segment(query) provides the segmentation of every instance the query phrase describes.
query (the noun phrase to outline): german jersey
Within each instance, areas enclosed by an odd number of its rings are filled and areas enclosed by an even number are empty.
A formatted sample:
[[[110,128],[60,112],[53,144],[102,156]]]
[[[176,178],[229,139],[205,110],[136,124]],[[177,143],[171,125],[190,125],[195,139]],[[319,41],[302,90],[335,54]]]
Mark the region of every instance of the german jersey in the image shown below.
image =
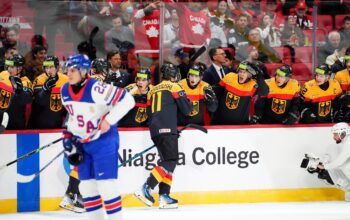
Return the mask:
[[[293,113],[297,112],[299,107],[295,101],[298,97],[300,90],[299,82],[294,79],[290,79],[284,87],[279,87],[276,83],[275,77],[265,80],[265,81],[269,88],[269,92],[266,97],[262,97],[263,101],[262,109],[262,120],[261,118],[262,123],[281,123],[285,119],[289,112],[293,112]],[[256,109],[255,115],[259,115],[259,109]]]
[[[317,116],[317,122],[325,123],[332,122],[332,117],[334,105],[337,98],[342,94],[342,90],[338,81],[334,80],[329,80],[329,86],[327,90],[323,90],[318,86],[316,81],[314,79],[305,83],[301,91],[301,95],[304,100],[304,108],[306,107],[310,108],[313,113]]]
[[[29,121],[29,128],[36,129],[48,129],[61,128],[66,112],[62,105],[61,96],[60,90],[63,85],[68,82],[68,77],[61,73],[57,73],[58,79],[54,87],[50,91],[46,91],[42,88],[44,84],[48,78],[47,74],[43,73],[36,78],[33,83],[33,93],[34,99],[32,104],[32,108],[31,115]]]
[[[238,81],[238,74],[232,73],[228,73],[219,83],[219,85],[223,90],[222,94],[218,96],[219,104],[217,111],[214,114],[212,120],[212,124],[226,125],[245,124],[249,123],[249,111],[252,99],[252,98],[256,93],[258,85],[254,80],[249,80],[248,82],[241,84]]]
[[[184,115],[188,115],[192,110],[192,106],[185,92],[179,84],[166,80],[165,80],[160,83],[152,88],[152,90],[148,93],[147,104],[150,117],[149,122],[149,126],[151,134],[151,137],[153,137],[164,134],[177,134],[177,120],[178,108]]]

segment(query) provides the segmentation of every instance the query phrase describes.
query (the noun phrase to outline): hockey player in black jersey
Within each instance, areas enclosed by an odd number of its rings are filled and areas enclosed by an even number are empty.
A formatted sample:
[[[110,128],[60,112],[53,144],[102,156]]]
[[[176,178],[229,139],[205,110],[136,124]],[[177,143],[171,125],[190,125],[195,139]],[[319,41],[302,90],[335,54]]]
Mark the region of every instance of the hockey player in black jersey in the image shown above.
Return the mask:
[[[111,65],[105,59],[101,58],[97,58],[91,62],[91,69],[89,74],[91,78],[94,78],[102,82],[104,82],[106,81],[106,77],[108,73],[109,69],[109,65]]]
[[[188,115],[192,110],[192,106],[184,90],[176,82],[179,74],[176,68],[173,64],[164,64],[161,68],[161,72],[163,81],[157,85],[149,92],[147,101],[148,111],[150,115],[149,124],[152,139],[157,148],[160,158],[158,165],[152,170],[147,180],[139,190],[134,193],[137,198],[148,206],[152,206],[155,201],[150,192],[159,184],[159,208],[178,208],[178,201],[169,196],[172,182],[173,174],[178,158],[178,142],[177,119],[177,114],[178,108],[184,115]]]

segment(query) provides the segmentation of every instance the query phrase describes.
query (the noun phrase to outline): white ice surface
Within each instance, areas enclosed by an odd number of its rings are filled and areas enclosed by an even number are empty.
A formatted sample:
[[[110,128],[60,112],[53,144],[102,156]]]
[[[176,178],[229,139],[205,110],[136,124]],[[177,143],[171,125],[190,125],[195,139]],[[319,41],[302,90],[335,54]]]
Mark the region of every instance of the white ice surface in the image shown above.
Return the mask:
[[[209,205],[204,205],[182,206],[174,210],[160,210],[156,208],[129,208],[123,209],[124,220],[198,220],[278,220],[350,220],[350,202],[309,202],[305,203],[299,202],[297,203],[261,203],[239,204]],[[0,216],[0,220],[84,220],[88,220],[87,215],[85,214],[77,214],[67,211],[54,211],[50,212],[34,212],[30,213],[2,214]]]

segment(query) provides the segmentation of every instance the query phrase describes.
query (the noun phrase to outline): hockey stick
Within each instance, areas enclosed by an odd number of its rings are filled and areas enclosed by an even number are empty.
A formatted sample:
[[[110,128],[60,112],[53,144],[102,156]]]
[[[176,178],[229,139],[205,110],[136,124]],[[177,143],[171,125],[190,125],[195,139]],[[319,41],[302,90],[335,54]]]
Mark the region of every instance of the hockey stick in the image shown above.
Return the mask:
[[[23,183],[27,183],[30,182],[38,176],[39,176],[42,171],[44,170],[52,163],[64,153],[64,150],[63,150],[58,154],[43,167],[37,172],[34,174],[28,176],[22,175],[18,173],[17,174],[17,182]]]
[[[51,146],[56,143],[62,140],[63,139],[62,137],[48,144],[43,146],[28,153],[8,163],[4,165],[0,166],[0,170],[11,165],[32,155],[39,152],[44,149]]]
[[[190,58],[189,64],[190,62],[191,64],[195,62],[195,60],[199,57],[206,51],[206,47],[204,46],[203,46],[199,48]]]
[[[153,148],[157,146],[155,144],[151,146],[140,152],[136,154],[132,157],[118,165],[118,169],[119,168],[123,166],[124,166],[131,161],[141,156],[145,153],[152,149]],[[180,135],[180,133],[188,128],[193,128],[201,131],[205,133],[209,132],[207,130],[207,129],[199,125],[193,124],[189,124],[178,130],[178,135]]]

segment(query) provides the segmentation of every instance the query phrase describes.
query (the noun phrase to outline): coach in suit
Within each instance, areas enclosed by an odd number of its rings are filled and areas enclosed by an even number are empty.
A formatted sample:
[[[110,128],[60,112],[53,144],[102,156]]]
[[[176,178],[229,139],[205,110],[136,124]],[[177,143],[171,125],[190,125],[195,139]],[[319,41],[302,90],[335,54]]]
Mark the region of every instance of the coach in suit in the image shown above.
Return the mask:
[[[224,64],[226,60],[225,52],[221,47],[217,47],[215,48],[211,48],[208,53],[210,58],[212,62],[212,65],[204,72],[203,77],[203,81],[204,81],[211,85],[214,85],[220,82],[221,79],[228,73],[229,69],[222,64]]]

